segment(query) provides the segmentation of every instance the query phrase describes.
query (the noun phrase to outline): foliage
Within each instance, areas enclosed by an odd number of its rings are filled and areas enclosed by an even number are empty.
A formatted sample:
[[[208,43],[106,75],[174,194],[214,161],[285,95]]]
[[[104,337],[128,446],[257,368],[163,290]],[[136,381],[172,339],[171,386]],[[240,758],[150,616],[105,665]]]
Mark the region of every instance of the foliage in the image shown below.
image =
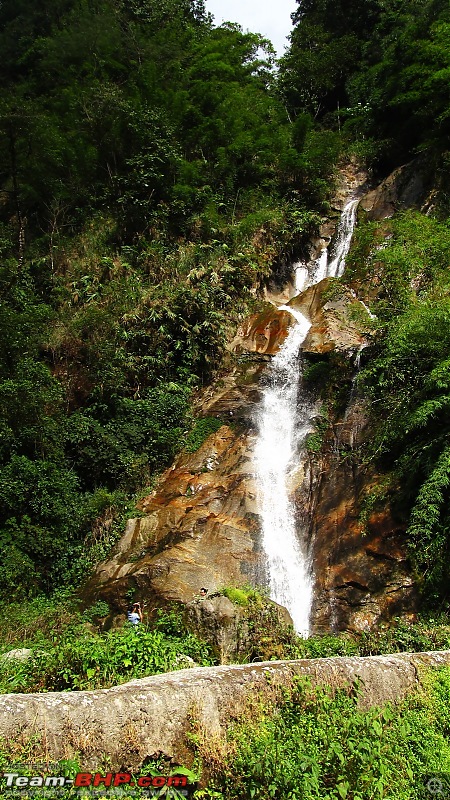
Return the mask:
[[[447,513],[448,475],[447,375],[449,315],[448,255],[450,240],[448,225],[415,212],[408,212],[395,218],[388,224],[364,226],[356,241],[356,251],[350,256],[350,279],[357,275],[365,284],[365,272],[378,294],[373,306],[379,318],[379,330],[372,358],[360,375],[359,386],[370,398],[375,434],[366,455],[377,459],[381,467],[390,473],[390,488],[385,479],[384,493],[392,496],[394,512],[407,523],[410,552],[425,596],[434,602],[447,597],[449,522]]]
[[[105,633],[96,632],[94,626],[102,622],[111,609],[101,600],[81,613],[77,599],[65,593],[49,598],[42,596],[19,603],[10,603],[5,607],[0,626],[0,651],[5,652],[14,648],[27,647],[33,651],[32,658],[26,661],[0,661],[0,687],[3,692],[29,692],[47,690],[71,690],[100,688],[122,683],[133,678],[186,667],[186,655],[199,665],[214,664],[211,648],[186,629],[179,607],[159,609],[151,623],[134,629],[128,626]],[[400,619],[367,633],[314,636],[306,639],[297,636],[291,627],[283,623],[275,606],[259,591],[246,587],[240,592],[245,599],[246,650],[239,657],[239,663],[280,659],[319,658],[447,649],[450,645],[450,628],[447,617],[425,618],[413,623]],[[235,598],[236,587],[226,587]]]
[[[428,690],[395,707],[388,706],[363,710],[358,705],[358,687],[332,692],[322,688],[313,688],[304,680],[299,680],[293,690],[285,691],[271,710],[253,705],[243,719],[227,729],[227,743],[220,756],[208,757],[207,747],[197,746],[204,766],[211,776],[205,796],[232,799],[282,797],[299,798],[378,798],[394,796],[403,800],[422,797],[427,774],[449,772],[450,752],[447,735],[450,676],[448,669],[444,669],[428,681]]]
[[[44,732],[37,732],[28,737],[22,732],[14,736],[0,739],[0,767],[4,774],[8,772],[31,777],[42,776],[63,776],[73,780],[85,767],[83,760],[83,740],[74,734],[71,742],[72,752],[70,756],[56,761],[49,758],[48,748]],[[179,775],[185,775],[189,784],[198,782],[198,775],[186,767],[169,765],[163,755],[155,754],[151,757],[147,757],[141,767],[136,770],[130,770],[135,780],[142,776],[149,777]],[[26,789],[21,789],[22,796],[26,798],[33,796],[44,797],[48,800],[56,800],[60,797],[85,800],[91,793],[91,789],[82,790],[78,787],[71,787],[67,785],[64,789],[47,787],[38,791],[34,785],[29,795]],[[135,786],[130,790],[121,787],[120,796],[125,800],[131,800],[149,796],[149,790]],[[106,774],[111,763],[109,754],[104,753],[97,764],[98,772]],[[178,800],[185,795],[174,787],[162,790],[167,800]],[[0,786],[0,800],[7,800],[11,795],[11,788]]]
[[[301,120],[308,114],[320,119],[329,127],[337,128],[367,156],[371,155],[382,169],[398,166],[416,152],[429,149],[440,154],[447,149],[449,115],[444,86],[448,83],[449,65],[448,54],[449,12],[446,0],[350,0],[301,0],[293,16],[294,26],[289,50],[281,60],[279,87],[291,114]]]
[[[251,601],[262,602],[266,599],[264,594],[261,591],[250,585],[245,585],[238,587],[230,586],[224,587],[218,590],[218,593],[228,598],[233,603],[243,607],[247,607]]]
[[[179,613],[174,610],[159,614],[153,627],[141,625],[136,628],[129,625],[106,633],[95,633],[86,627],[85,619],[95,620],[109,611],[106,603],[100,602],[81,615],[72,606],[68,617],[69,606],[65,603],[54,606],[41,599],[40,606],[34,601],[34,607],[46,618],[35,618],[27,640],[25,632],[21,627],[25,622],[26,609],[22,606],[11,609],[16,619],[15,637],[21,644],[33,644],[33,656],[26,661],[0,660],[0,686],[2,692],[16,692],[57,691],[102,688],[123,683],[128,680],[186,667],[186,656],[200,665],[213,664],[209,647],[185,628]],[[53,627],[58,619],[58,626]]]
[[[186,450],[191,453],[196,452],[211,434],[217,432],[222,425],[222,421],[214,417],[207,417],[196,420],[193,428],[188,435],[186,441]]]
[[[81,580],[114,542],[119,524],[133,504],[132,496],[150,484],[187,440],[188,449],[197,447],[213,424],[199,420],[191,433],[191,390],[209,382],[221,364],[228,334],[267,277],[283,273],[290,258],[303,251],[317,229],[330,191],[328,182],[341,145],[336,133],[315,129],[309,118],[293,125],[275,89],[272,49],[269,42],[230,23],[214,28],[201,2],[167,0],[158,9],[148,2],[60,0],[56,3],[6,0],[0,6],[0,177],[2,201],[0,211],[0,472],[0,558],[4,577],[0,594],[20,597]]]
[[[450,646],[450,630],[447,617],[427,617],[413,623],[403,619],[395,619],[389,624],[385,624],[369,632],[362,633],[358,640],[358,655],[365,656],[385,653],[404,652],[423,652],[435,650],[447,650]]]

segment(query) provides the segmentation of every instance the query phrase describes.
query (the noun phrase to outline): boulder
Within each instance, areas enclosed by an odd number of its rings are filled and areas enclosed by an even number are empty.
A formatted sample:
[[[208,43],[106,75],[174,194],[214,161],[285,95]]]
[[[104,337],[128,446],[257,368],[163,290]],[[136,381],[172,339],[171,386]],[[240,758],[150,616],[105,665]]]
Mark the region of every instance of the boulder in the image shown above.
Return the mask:
[[[28,648],[19,648],[8,651],[0,656],[0,660],[5,661],[19,661],[21,662],[26,661],[31,658],[33,654],[33,650]]]
[[[188,625],[196,630],[200,637],[212,645],[214,653],[221,664],[230,663],[243,660],[251,645],[250,622],[246,607],[237,605],[224,595],[214,594],[213,596],[194,600],[187,604],[185,614]],[[293,626],[292,619],[286,609],[269,600],[264,601],[274,609],[280,624]]]
[[[212,645],[219,662],[225,664],[235,660],[238,653],[243,649],[248,627],[243,608],[232,603],[226,596],[217,595],[212,597],[192,601],[186,605],[186,617],[188,624],[194,628],[200,637]]]

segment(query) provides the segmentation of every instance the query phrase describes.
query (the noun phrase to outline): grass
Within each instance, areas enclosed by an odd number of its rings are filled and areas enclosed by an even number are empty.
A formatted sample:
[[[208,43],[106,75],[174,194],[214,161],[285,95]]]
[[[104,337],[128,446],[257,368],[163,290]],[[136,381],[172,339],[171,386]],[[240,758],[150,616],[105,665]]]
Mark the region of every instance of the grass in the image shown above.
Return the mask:
[[[225,739],[213,754],[197,730],[192,734],[193,742],[204,776],[204,788],[196,795],[203,800],[267,800],[274,798],[281,800],[404,800],[430,800],[433,796],[427,792],[426,785],[431,776],[443,776],[450,784],[450,669],[446,668],[430,674],[424,680],[425,688],[402,703],[364,710],[358,705],[358,691],[353,689],[332,692],[327,688],[312,687],[307,681],[298,679],[293,689],[285,692],[273,707],[259,707],[253,702],[246,715],[227,727]]]
[[[202,666],[214,663],[210,647],[185,628],[178,610],[160,612],[151,626],[141,625],[136,629],[129,625],[105,633],[97,632],[92,624],[95,610],[104,613],[106,604],[97,605],[83,614],[77,610],[73,599],[50,601],[40,598],[23,605],[12,604],[2,619],[1,653],[26,646],[33,651],[31,657],[23,662],[12,659],[0,659],[0,693],[81,690],[91,690],[119,685],[133,679],[184,668],[189,659]]]

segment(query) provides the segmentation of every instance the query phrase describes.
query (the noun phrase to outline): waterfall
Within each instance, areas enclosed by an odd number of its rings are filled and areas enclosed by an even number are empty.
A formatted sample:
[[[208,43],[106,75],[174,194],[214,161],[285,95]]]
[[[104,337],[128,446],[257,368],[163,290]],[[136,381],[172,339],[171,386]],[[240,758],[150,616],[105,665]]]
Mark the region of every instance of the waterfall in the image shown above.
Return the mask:
[[[333,251],[333,258],[328,268],[327,275],[331,277],[341,277],[344,271],[345,264],[345,260],[349,250],[356,220],[357,207],[359,202],[359,198],[353,198],[344,206],[338,226],[336,241]]]
[[[324,247],[317,258],[309,265],[302,262],[295,265],[294,270],[295,274],[294,283],[296,294],[300,293],[309,287],[316,284],[327,277],[341,277],[345,267],[345,260],[349,250],[356,220],[357,207],[359,202],[359,198],[352,198],[344,207],[339,221],[331,261],[329,257],[328,248]]]
[[[312,600],[312,577],[305,546],[298,540],[294,504],[289,495],[289,475],[297,468],[300,448],[308,432],[312,430],[307,405],[299,401],[299,384],[301,377],[301,362],[298,356],[301,345],[306,337],[311,324],[302,313],[286,307],[282,307],[291,312],[296,319],[283,346],[273,360],[268,375],[268,384],[264,391],[258,422],[259,434],[255,450],[256,478],[260,493],[262,521],[262,544],[268,560],[270,594],[271,598],[288,609],[293,620],[295,629],[304,636],[308,635],[310,609]]]
[[[256,419],[258,431],[255,453],[255,470],[262,523],[262,544],[267,560],[269,590],[271,598],[289,610],[297,633],[306,637],[309,632],[309,620],[313,596],[313,578],[305,531],[299,531],[291,485],[299,464],[306,435],[313,430],[313,408],[301,390],[302,364],[299,352],[311,325],[310,321],[300,312],[287,306],[279,306],[280,310],[288,310],[296,320],[280,350],[271,362]],[[295,267],[295,286],[297,294],[326,277],[338,277],[342,275],[355,224],[358,199],[352,199],[344,207],[338,227],[331,262],[326,247],[317,259],[308,265],[303,263]]]

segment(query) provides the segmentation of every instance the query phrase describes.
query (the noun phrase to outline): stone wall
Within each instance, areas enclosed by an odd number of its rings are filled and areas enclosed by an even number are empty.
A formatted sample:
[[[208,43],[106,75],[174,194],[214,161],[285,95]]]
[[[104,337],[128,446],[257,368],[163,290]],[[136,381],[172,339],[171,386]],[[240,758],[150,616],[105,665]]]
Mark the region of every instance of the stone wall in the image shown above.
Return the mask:
[[[68,758],[77,753],[84,769],[99,768],[106,753],[110,757],[109,769],[137,768],[147,757],[159,752],[189,767],[193,758],[187,736],[193,719],[200,723],[208,740],[219,745],[231,720],[241,717],[249,703],[259,696],[268,703],[274,702],[278,687],[292,685],[295,676],[308,676],[313,684],[329,686],[333,688],[351,686],[357,680],[361,687],[360,704],[367,707],[400,700],[420,686],[421,674],[430,668],[450,666],[450,651],[402,654],[361,658],[336,658],[270,662],[237,666],[226,666],[183,670],[133,681],[118,687],[96,691],[32,694],[0,695],[0,734],[9,741],[19,736],[22,743],[36,734],[48,759]]]

